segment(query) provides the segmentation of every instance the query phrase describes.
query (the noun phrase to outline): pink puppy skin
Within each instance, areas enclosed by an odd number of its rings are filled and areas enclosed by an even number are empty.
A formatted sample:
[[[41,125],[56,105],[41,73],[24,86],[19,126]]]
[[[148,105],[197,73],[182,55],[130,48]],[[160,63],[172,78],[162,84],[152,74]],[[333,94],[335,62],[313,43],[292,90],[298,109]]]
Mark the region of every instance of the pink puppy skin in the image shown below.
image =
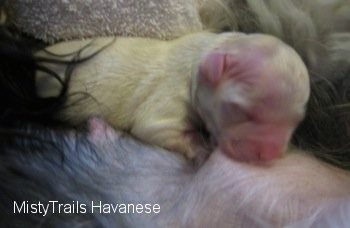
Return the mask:
[[[208,53],[201,61],[196,79],[198,84],[195,98],[198,103],[198,111],[206,124],[208,129],[222,151],[235,159],[248,162],[267,161],[280,157],[287,148],[291,135],[303,117],[305,106],[309,96],[309,82],[307,70],[299,56],[291,48],[280,41],[270,36],[256,34],[243,36]]]

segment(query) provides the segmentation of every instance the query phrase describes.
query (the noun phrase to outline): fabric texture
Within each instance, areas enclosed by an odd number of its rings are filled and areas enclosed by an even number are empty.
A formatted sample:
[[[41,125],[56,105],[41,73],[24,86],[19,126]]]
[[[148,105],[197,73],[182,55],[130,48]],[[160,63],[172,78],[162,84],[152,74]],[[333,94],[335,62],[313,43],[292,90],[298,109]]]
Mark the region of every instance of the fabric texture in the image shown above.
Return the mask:
[[[5,0],[4,4],[8,22],[15,25],[21,30],[39,39],[49,42],[53,42],[61,40],[99,36],[113,35],[130,36],[140,36],[164,39],[171,39],[191,32],[200,31],[202,27],[196,6],[196,0]]]

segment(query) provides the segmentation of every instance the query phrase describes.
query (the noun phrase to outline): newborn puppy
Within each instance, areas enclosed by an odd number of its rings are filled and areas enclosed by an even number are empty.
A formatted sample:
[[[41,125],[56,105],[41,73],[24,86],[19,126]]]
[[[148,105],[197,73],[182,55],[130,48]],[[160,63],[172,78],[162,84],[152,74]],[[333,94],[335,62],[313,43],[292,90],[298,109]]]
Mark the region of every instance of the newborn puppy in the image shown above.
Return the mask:
[[[277,39],[267,35],[234,33],[215,34],[204,32],[190,35],[171,41],[163,41],[141,38],[98,38],[93,40],[66,42],[49,47],[46,52],[37,53],[37,57],[48,57],[48,52],[57,56],[75,52],[81,57],[98,54],[77,65],[72,73],[69,91],[70,95],[65,108],[58,114],[58,118],[77,125],[93,115],[102,116],[114,127],[128,132],[146,142],[179,152],[190,158],[197,157],[202,149],[201,135],[196,124],[198,117],[203,121],[213,141],[227,154],[236,159],[246,161],[261,161],[270,160],[280,156],[286,148],[292,133],[304,114],[304,108],[309,96],[308,73],[302,61],[293,49]],[[42,97],[52,96],[58,87],[46,77],[38,74],[38,90]],[[46,65],[57,72],[63,74],[65,69],[55,66]],[[84,99],[76,94],[90,94]],[[65,59],[71,60],[74,58],[64,55]]]
[[[264,166],[254,166],[229,159],[219,150],[215,150],[211,156],[197,170],[181,157],[163,150],[144,145],[123,134],[116,132],[99,119],[89,119],[87,133],[54,130],[50,127],[30,127],[31,122],[26,122],[21,128],[7,129],[0,126],[0,180],[0,217],[3,227],[142,227],[341,227],[348,227],[350,172],[327,165],[309,156],[303,151],[294,150],[281,159]],[[1,124],[8,124],[2,116],[17,120],[33,116],[40,119],[40,123],[45,116],[55,110],[61,99],[46,100],[34,96],[32,92],[31,81],[36,64],[32,62],[29,53],[22,53],[26,46],[12,46],[0,39],[0,54],[1,94]],[[121,205],[133,204],[128,214]],[[50,104],[49,109],[41,109],[46,103]],[[152,205],[154,210],[149,210]]]

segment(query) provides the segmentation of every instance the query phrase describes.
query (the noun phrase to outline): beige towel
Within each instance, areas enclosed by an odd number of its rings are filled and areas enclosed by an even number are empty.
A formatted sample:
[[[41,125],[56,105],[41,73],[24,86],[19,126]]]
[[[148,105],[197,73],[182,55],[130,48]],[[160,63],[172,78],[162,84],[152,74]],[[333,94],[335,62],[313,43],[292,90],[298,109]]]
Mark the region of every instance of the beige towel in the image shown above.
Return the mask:
[[[54,42],[58,40],[62,40],[107,35],[138,36],[152,37],[164,39],[169,39],[177,37],[187,33],[201,30],[202,27],[196,6],[196,0],[4,0],[7,17],[8,22],[14,24],[23,31],[39,39],[49,42]]]

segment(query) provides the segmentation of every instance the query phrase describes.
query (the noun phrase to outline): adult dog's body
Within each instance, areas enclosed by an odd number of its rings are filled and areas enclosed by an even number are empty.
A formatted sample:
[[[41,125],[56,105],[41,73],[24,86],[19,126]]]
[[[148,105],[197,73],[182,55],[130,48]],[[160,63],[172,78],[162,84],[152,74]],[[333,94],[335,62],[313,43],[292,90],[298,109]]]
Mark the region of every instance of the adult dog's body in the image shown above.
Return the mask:
[[[266,167],[257,167],[227,159],[218,149],[197,171],[180,157],[168,152],[143,145],[124,136],[117,135],[100,122],[93,122],[89,132],[80,134],[75,131],[58,131],[46,117],[58,110],[56,105],[48,105],[56,101],[62,105],[61,95],[56,99],[46,100],[34,96],[32,84],[22,82],[33,81],[37,66],[23,56],[24,45],[19,50],[7,44],[3,46],[9,55],[2,55],[0,74],[15,81],[1,81],[1,126],[10,124],[4,120],[14,119],[24,121],[25,127],[1,128],[1,155],[0,216],[6,227],[41,226],[71,227],[75,225],[107,227],[115,226],[134,227],[140,226],[209,227],[265,227],[289,225],[293,227],[347,227],[349,211],[349,172],[324,163],[304,153],[310,153],[342,168],[349,169],[349,63],[349,39],[348,0],[317,1],[297,0],[253,1],[234,1],[241,13],[237,20],[252,22],[252,28],[240,22],[236,30],[267,33],[277,36],[296,49],[308,67],[311,78],[311,97],[306,114],[306,119],[293,137],[298,146],[311,149],[302,151],[296,150]],[[93,200],[97,205],[101,199],[104,203],[156,203],[160,205],[161,213],[149,215],[104,214],[98,213],[52,214],[44,217],[40,214],[24,213],[13,215],[14,200],[20,203],[27,200],[34,204],[54,200],[72,205],[78,201],[90,206]],[[42,122],[49,123],[49,130],[38,127],[27,129],[28,122]],[[291,7],[276,7],[287,3]],[[255,15],[252,20],[246,16]],[[262,4],[262,8],[252,6]]]

